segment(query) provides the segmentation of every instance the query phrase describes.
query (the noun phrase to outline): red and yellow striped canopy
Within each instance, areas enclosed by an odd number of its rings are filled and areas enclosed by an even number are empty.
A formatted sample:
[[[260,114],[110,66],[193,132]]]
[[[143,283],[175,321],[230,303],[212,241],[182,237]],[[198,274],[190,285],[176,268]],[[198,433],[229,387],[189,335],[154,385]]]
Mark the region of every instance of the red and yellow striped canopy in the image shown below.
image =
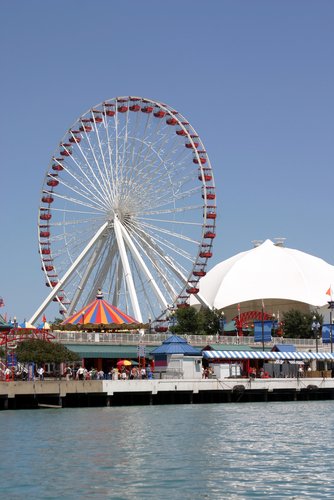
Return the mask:
[[[139,322],[132,317],[124,313],[116,307],[110,304],[101,298],[98,298],[62,322],[63,325],[68,324],[89,324],[87,323],[96,324],[130,324],[134,323],[139,324]]]

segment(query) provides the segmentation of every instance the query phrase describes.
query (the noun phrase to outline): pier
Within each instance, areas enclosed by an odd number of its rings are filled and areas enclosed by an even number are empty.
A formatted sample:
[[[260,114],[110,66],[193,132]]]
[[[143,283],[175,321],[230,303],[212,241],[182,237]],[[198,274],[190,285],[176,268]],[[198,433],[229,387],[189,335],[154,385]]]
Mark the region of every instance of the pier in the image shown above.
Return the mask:
[[[242,378],[189,380],[181,379],[135,380],[102,380],[74,381],[58,380],[30,381],[0,382],[0,410],[22,409],[86,407],[177,404],[232,403],[284,401],[298,401],[334,399],[334,378],[305,378],[295,379],[249,379]]]

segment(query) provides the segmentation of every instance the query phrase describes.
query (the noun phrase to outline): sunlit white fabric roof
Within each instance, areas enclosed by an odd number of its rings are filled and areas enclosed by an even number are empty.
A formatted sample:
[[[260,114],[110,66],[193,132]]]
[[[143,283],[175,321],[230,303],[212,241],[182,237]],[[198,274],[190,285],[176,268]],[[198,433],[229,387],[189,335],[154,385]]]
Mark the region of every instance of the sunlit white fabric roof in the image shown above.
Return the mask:
[[[220,309],[231,305],[249,301],[265,299],[283,299],[306,303],[312,306],[324,306],[330,298],[326,293],[331,285],[334,289],[334,266],[330,265],[321,259],[297,250],[275,245],[271,240],[266,240],[263,244],[248,251],[242,252],[220,263],[208,272],[200,281],[200,293],[213,308]],[[197,303],[195,297],[191,297],[191,306]]]

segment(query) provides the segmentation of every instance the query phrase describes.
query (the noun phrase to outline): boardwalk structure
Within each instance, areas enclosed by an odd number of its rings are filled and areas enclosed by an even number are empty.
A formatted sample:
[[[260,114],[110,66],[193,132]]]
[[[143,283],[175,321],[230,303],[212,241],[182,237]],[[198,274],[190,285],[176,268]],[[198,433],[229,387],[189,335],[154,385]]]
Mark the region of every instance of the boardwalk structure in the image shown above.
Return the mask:
[[[53,380],[22,382],[0,382],[0,409],[20,409],[25,408],[110,406],[178,404],[223,403],[241,402],[300,401],[330,399],[334,399],[334,378],[315,377],[313,378],[269,379],[260,379],[242,378],[189,380],[179,379],[137,380],[99,380],[77,381]]]

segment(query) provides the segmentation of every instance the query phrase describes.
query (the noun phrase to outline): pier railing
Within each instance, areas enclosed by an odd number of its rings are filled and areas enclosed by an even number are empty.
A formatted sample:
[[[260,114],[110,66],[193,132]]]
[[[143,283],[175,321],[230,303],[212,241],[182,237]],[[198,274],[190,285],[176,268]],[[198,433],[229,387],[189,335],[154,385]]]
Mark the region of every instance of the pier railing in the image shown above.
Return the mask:
[[[100,332],[102,333],[79,331],[54,331],[55,340],[62,343],[71,344],[80,344],[84,343],[101,344],[130,345],[136,345],[140,344],[151,345],[159,345],[171,335],[171,333],[132,333],[128,332],[124,333],[116,333]],[[230,346],[230,350],[234,350],[240,345],[244,345],[252,347],[262,347],[262,342],[254,342],[254,337],[223,336],[209,335],[180,335],[186,339],[188,343],[194,346],[204,346],[212,344],[220,344],[226,346]],[[298,350],[316,350],[316,339],[306,339],[282,338],[276,338],[272,338],[271,342],[265,342],[267,348],[281,343],[288,344],[294,344]],[[318,341],[318,349],[322,352],[330,351],[330,345]]]

